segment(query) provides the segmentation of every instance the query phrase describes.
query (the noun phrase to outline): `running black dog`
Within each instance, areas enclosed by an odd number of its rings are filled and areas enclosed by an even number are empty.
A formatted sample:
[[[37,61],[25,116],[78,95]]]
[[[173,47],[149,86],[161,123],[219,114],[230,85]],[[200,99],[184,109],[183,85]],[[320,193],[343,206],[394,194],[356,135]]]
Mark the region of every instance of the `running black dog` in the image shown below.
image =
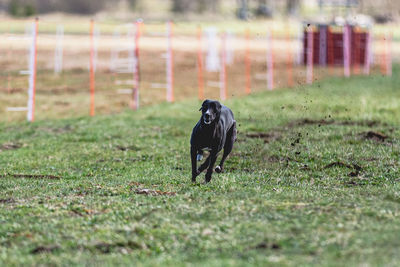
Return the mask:
[[[214,169],[218,173],[223,172],[223,164],[230,152],[232,151],[233,145],[236,139],[237,131],[233,113],[229,108],[221,104],[217,101],[209,100],[205,100],[200,109],[202,111],[202,115],[199,121],[193,129],[190,142],[191,144],[192,181],[192,182],[196,182],[196,178],[200,173],[206,169],[205,182],[210,182],[214,166],[219,152],[224,149],[223,155],[220,164]],[[197,161],[200,161],[203,157],[203,150],[210,150],[210,154],[202,165],[197,170]]]

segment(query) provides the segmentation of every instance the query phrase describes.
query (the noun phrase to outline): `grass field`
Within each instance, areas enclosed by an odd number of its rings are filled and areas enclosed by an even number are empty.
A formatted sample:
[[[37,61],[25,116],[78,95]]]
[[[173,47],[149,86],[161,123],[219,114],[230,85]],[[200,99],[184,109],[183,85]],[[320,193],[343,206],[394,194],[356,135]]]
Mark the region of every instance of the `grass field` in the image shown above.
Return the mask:
[[[246,265],[322,265],[326,266],[397,265],[400,260],[399,247],[400,215],[399,172],[400,136],[398,121],[400,115],[399,92],[399,67],[395,66],[392,78],[379,76],[327,79],[310,87],[300,86],[295,89],[256,93],[250,96],[233,98],[225,103],[234,111],[239,127],[238,142],[226,164],[226,173],[214,175],[211,183],[203,185],[204,174],[198,177],[199,184],[190,183],[189,142],[190,132],[199,117],[200,102],[194,100],[146,107],[137,112],[126,111],[120,114],[26,123],[0,123],[0,265],[91,265],[180,266],[188,263],[207,266]]]

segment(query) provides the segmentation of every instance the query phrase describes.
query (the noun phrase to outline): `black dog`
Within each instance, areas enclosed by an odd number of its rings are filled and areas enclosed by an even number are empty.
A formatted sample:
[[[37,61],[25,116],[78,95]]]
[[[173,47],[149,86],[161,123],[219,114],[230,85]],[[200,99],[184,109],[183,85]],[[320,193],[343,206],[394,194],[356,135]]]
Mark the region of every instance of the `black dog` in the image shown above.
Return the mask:
[[[224,149],[223,156],[219,165],[214,169],[218,173],[223,172],[223,164],[230,152],[232,151],[233,145],[236,139],[237,131],[233,113],[229,108],[221,104],[217,101],[205,100],[200,109],[202,111],[202,115],[199,121],[193,129],[190,142],[191,144],[192,181],[195,182],[198,175],[208,167],[205,177],[205,182],[210,182],[214,166],[219,152]],[[203,150],[210,150],[210,154],[202,165],[197,170],[197,160],[201,161],[203,154]]]

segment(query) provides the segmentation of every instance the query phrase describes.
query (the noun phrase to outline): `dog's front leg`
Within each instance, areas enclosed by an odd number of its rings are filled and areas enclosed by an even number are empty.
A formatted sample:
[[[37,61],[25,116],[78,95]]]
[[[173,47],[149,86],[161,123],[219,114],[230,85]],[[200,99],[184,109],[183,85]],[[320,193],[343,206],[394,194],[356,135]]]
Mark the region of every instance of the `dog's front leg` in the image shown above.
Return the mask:
[[[217,149],[212,149],[209,156],[210,161],[209,164],[205,177],[205,179],[206,183],[210,182],[213,171],[214,165],[216,161],[218,152],[217,153]]]
[[[195,147],[191,146],[191,156],[192,172],[192,182],[196,182],[196,177],[197,177],[199,173],[197,169],[197,149]]]

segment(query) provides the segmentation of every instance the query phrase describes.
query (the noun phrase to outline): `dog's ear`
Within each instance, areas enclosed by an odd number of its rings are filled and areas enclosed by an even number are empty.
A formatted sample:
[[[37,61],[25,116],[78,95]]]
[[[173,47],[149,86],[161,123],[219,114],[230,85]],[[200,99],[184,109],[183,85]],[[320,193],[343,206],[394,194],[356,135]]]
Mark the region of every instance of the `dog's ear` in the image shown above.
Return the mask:
[[[209,102],[211,102],[211,100],[207,99],[203,101],[202,105],[199,110],[200,112],[204,106],[208,105]]]

